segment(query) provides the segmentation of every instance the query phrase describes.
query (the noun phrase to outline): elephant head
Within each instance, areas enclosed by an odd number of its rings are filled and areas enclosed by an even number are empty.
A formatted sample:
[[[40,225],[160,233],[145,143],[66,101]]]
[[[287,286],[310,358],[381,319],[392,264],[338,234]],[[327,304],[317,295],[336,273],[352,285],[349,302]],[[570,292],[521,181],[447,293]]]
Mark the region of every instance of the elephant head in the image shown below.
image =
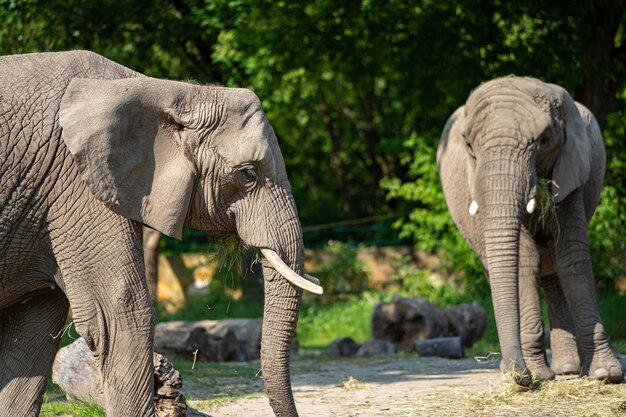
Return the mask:
[[[206,231],[213,235],[237,234],[246,245],[260,249],[264,256],[265,306],[261,354],[266,390],[275,413],[282,416],[296,415],[289,377],[289,347],[298,317],[303,288],[321,294],[322,290],[314,278],[304,275],[302,234],[284,163],[275,134],[263,111],[260,101],[252,91],[138,77],[114,80],[72,79],[62,100],[59,116],[63,139],[73,156],[81,176],[92,194],[115,213],[142,223],[167,235],[181,239],[183,226]]]
[[[520,371],[518,382],[526,384],[531,381],[521,352],[518,274],[521,229],[526,226],[537,206],[540,178],[550,183],[551,198],[557,205],[586,183],[591,171],[591,143],[582,119],[589,114],[586,110],[582,115],[572,97],[561,87],[529,78],[506,77],[483,83],[471,93],[465,105],[457,110],[448,123],[444,136],[458,138],[465,147],[466,174],[469,199],[464,209],[482,223],[483,261],[488,271],[503,359],[502,366]],[[447,146],[442,135],[439,158]]]

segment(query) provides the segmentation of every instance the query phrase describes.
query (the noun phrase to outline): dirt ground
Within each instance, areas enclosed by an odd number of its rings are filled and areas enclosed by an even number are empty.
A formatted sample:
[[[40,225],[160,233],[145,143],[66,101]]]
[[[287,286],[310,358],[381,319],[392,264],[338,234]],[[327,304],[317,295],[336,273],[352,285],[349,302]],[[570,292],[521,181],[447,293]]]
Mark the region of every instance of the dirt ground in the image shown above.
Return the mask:
[[[556,400],[544,399],[531,392],[509,394],[511,385],[505,381],[497,368],[498,358],[451,360],[436,358],[421,358],[415,355],[390,357],[338,359],[295,358],[292,362],[292,381],[297,408],[302,417],[335,417],[438,416],[569,416],[573,415],[606,416],[626,416],[626,384],[607,387],[591,386],[588,399],[584,392],[557,394]],[[231,376],[207,380],[200,378],[184,384],[183,391],[188,397],[190,406],[212,417],[273,417],[259,377],[250,378],[243,375],[253,365],[233,365]],[[207,398],[202,394],[208,381],[217,384],[218,395],[211,401],[199,401],[192,398]],[[610,393],[598,398],[597,392]],[[515,402],[509,397],[522,395]],[[237,366],[240,366],[242,376],[238,376]],[[625,366],[626,358],[620,358]]]

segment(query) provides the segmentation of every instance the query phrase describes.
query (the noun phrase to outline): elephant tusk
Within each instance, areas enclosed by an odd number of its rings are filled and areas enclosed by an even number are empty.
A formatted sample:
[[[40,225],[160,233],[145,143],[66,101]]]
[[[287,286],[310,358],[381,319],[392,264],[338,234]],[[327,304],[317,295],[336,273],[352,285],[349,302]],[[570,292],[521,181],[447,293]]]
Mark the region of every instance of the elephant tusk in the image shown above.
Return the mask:
[[[305,273],[304,277],[311,282],[317,285],[321,284],[319,279],[315,277]]]
[[[469,208],[469,214],[473,216],[478,212],[478,205],[476,201],[474,200],[473,200]]]
[[[296,273],[288,266],[282,260],[275,251],[265,248],[261,248],[261,253],[276,270],[280,274],[289,282],[298,287],[319,295],[323,294],[323,288],[318,285],[320,281],[316,278],[305,274],[306,278],[302,277]]]
[[[536,205],[536,199],[534,198],[532,198],[528,203],[526,207],[527,212],[530,214],[531,214],[535,211]]]

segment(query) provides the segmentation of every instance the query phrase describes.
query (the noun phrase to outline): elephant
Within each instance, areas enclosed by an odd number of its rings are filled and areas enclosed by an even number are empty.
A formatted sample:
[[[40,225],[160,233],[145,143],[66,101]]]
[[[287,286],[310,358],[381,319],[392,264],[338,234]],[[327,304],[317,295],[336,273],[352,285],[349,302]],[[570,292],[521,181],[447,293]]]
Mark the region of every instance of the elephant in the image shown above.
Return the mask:
[[[500,366],[503,371],[512,370],[515,381],[522,385],[530,385],[532,373],[541,378],[552,379],[556,373],[577,373],[616,383],[623,381],[623,371],[610,348],[597,304],[588,239],[587,225],[598,204],[605,170],[605,151],[599,127],[592,113],[574,100],[562,87],[532,78],[508,76],[485,82],[472,91],[464,104],[449,117],[441,136],[437,153],[437,163],[445,199],[456,226],[482,262],[490,286],[502,357]],[[539,287],[543,287],[548,306],[553,354],[552,369],[546,364]]]
[[[184,226],[217,235],[236,235],[247,247],[258,248],[262,255],[265,299],[261,354],[265,390],[276,416],[297,416],[290,382],[289,363],[290,345],[298,318],[303,289],[322,294],[318,279],[304,274],[302,231],[278,141],[257,96],[250,90],[150,78],[87,50],[0,56],[0,370],[0,416],[38,416],[47,382],[69,308],[76,328],[95,355],[102,377],[107,416],[154,416],[152,361],[154,317],[145,278],[142,248],[142,225],[180,240]]]

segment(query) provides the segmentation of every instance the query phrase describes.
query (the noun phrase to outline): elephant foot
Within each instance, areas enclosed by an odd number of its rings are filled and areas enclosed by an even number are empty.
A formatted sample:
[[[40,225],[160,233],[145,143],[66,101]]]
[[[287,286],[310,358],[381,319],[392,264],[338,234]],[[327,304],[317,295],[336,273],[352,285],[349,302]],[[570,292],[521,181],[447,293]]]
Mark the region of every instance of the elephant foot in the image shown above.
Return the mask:
[[[588,375],[593,378],[607,381],[611,383],[621,383],[624,379],[624,373],[621,365],[614,356],[612,353],[603,357],[595,358],[592,361],[589,370]]]
[[[555,373],[545,362],[541,364],[542,363],[535,363],[528,361],[528,366],[533,377],[540,380],[551,380],[555,379]]]
[[[574,375],[579,373],[579,361],[577,358],[575,361],[570,359],[571,360],[567,360],[559,362],[553,362],[552,369],[556,375]]]
[[[512,360],[508,360],[502,359],[500,363],[500,368],[505,376],[510,376],[516,384],[527,387],[531,385],[532,379],[532,375],[529,369],[523,361]]]

